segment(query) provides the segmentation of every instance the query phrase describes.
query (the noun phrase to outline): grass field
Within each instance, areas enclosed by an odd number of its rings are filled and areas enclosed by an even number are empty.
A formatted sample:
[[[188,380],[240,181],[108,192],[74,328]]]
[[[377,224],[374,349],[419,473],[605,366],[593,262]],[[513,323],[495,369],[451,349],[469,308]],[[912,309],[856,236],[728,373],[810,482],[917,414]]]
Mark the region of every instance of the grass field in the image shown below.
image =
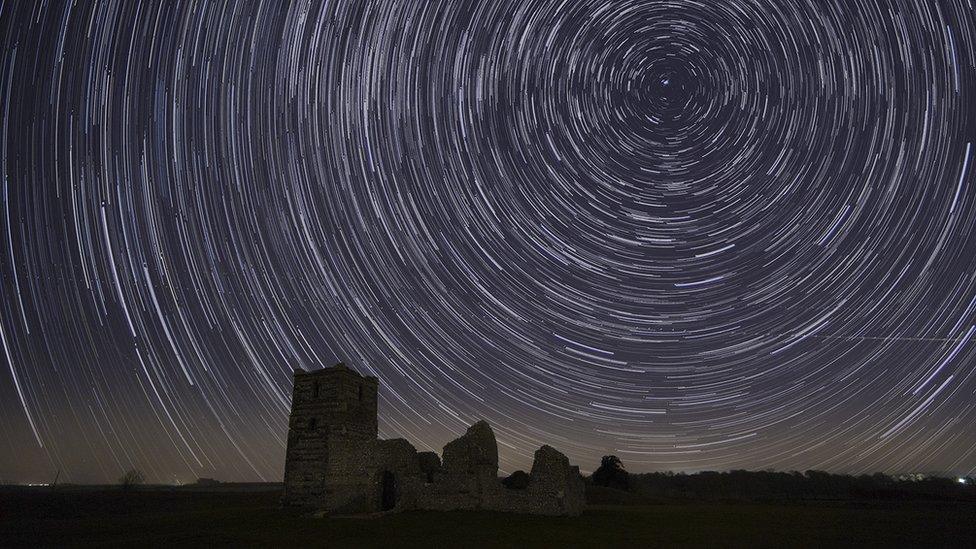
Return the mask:
[[[102,491],[9,489],[0,491],[0,547],[102,545],[122,546],[225,545],[235,546],[416,547],[594,547],[717,546],[769,547],[800,546],[976,546],[976,505],[955,503],[895,502],[776,504],[730,503],[665,503],[642,505],[594,505],[579,518],[547,518],[484,512],[412,512],[372,518],[314,518],[281,509],[275,492],[235,493],[160,491]]]

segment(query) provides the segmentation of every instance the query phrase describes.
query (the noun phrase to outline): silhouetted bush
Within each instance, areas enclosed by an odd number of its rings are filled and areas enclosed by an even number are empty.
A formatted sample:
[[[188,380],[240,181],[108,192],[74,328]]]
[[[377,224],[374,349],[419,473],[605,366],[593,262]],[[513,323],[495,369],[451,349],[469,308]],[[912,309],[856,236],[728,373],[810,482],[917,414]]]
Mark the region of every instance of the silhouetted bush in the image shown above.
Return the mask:
[[[528,487],[530,480],[530,475],[524,471],[518,470],[502,480],[502,484],[509,489],[524,489]]]
[[[593,473],[592,478],[593,483],[600,486],[608,487],[623,490],[628,490],[630,486],[629,477],[629,473],[625,470],[621,461],[617,456],[609,455],[603,457],[599,468]]]
[[[119,485],[122,490],[127,491],[134,489],[137,486],[143,484],[144,480],[143,474],[139,471],[135,469],[130,469],[124,473],[122,477],[119,480]]]

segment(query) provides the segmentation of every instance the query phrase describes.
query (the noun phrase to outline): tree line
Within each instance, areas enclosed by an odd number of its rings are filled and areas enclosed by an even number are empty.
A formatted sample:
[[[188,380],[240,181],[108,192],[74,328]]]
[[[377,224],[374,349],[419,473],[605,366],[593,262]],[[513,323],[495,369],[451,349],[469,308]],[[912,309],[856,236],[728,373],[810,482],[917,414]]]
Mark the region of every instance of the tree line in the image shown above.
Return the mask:
[[[692,474],[665,472],[634,474],[628,473],[618,457],[610,455],[603,458],[600,467],[586,480],[589,486],[608,488],[618,492],[627,492],[627,496],[617,493],[617,499],[778,499],[944,499],[976,501],[976,478],[949,478],[934,476],[895,477],[882,473],[856,475],[838,474],[815,470],[786,472],[735,470],[725,472],[705,471]],[[594,497],[615,499],[612,492],[602,492]]]

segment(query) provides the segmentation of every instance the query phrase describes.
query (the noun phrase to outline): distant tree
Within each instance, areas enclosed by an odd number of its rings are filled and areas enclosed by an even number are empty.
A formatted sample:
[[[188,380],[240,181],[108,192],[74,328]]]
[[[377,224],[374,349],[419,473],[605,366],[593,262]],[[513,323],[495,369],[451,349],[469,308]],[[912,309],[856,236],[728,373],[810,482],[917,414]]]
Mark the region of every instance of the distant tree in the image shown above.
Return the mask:
[[[119,486],[125,491],[133,490],[135,487],[144,483],[144,477],[142,473],[136,469],[129,469],[119,478]]]
[[[527,488],[530,481],[530,475],[524,471],[518,470],[502,480],[502,484],[509,489],[523,489]]]
[[[630,475],[625,469],[620,459],[617,456],[609,455],[602,458],[600,467],[593,473],[592,478],[594,484],[602,486],[625,490],[629,489],[630,482]]]

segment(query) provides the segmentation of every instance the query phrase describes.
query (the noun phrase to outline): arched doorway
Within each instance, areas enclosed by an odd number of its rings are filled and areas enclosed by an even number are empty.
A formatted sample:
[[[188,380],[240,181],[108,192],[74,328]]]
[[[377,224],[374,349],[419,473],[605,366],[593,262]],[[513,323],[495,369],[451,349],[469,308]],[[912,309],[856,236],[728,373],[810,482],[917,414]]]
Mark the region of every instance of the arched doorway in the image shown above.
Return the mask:
[[[391,510],[396,506],[397,498],[397,486],[395,474],[389,471],[384,471],[381,480],[381,499],[380,497],[381,510],[386,511]]]

